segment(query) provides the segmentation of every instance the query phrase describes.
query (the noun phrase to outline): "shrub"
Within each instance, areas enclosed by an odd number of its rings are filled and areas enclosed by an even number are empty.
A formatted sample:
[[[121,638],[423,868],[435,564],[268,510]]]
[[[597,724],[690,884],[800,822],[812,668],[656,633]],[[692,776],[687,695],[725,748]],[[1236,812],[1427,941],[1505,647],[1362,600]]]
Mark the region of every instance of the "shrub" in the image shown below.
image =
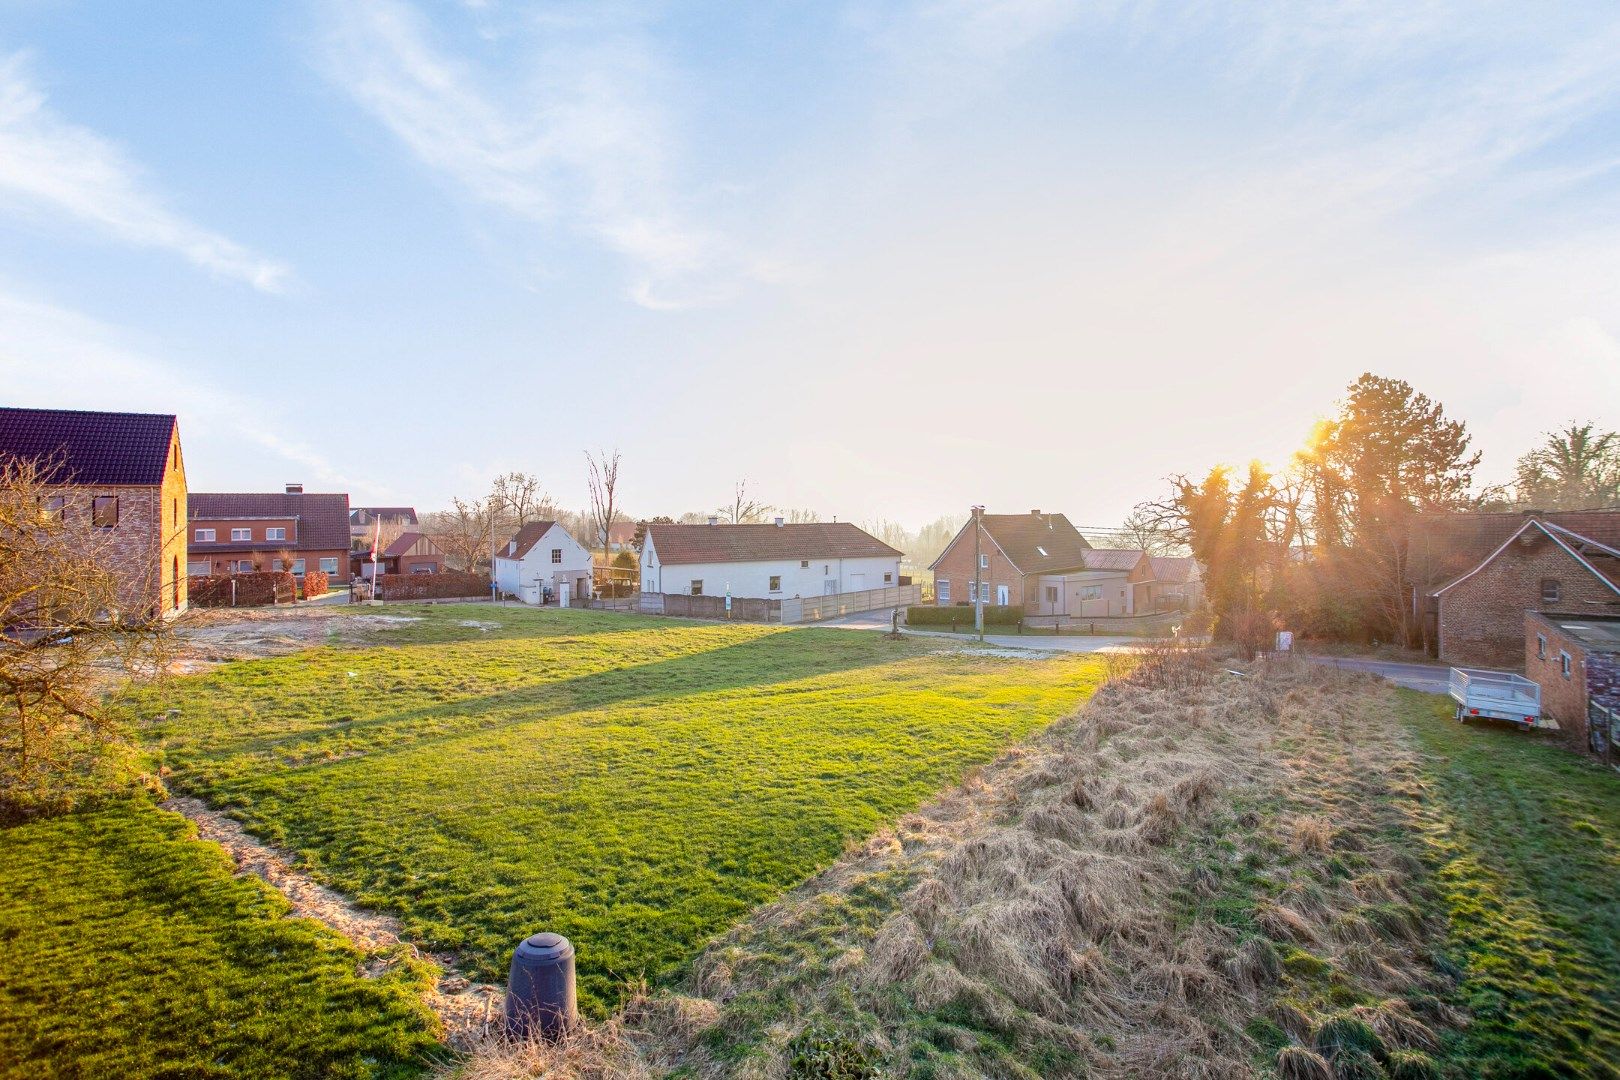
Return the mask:
[[[324,595],[329,589],[330,585],[329,575],[321,571],[307,571],[303,578],[303,595],[307,598]]]
[[[381,598],[391,600],[408,600],[481,597],[489,594],[489,579],[483,575],[461,572],[448,571],[435,574],[380,574],[379,585]]]
[[[200,607],[261,606],[295,600],[298,594],[298,582],[292,573],[285,571],[264,571],[226,575],[194,576],[188,579],[189,604]]]
[[[974,607],[970,605],[954,605],[950,606],[916,606],[907,608],[907,623],[914,626],[970,626],[974,624]],[[983,608],[985,625],[1014,625],[1022,620],[1024,613],[1021,608],[1010,606],[987,605]]]

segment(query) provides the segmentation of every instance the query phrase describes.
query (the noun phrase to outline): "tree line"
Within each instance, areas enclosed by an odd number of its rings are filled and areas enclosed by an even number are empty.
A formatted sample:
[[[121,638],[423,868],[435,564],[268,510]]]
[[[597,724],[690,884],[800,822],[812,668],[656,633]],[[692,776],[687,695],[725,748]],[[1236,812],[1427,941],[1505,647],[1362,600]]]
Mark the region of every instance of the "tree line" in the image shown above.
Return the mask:
[[[1201,476],[1173,475],[1166,497],[1137,506],[1130,521],[1160,535],[1166,544],[1183,545],[1201,562],[1215,637],[1259,648],[1280,625],[1322,637],[1426,645],[1420,598],[1433,570],[1411,543],[1413,528],[1425,515],[1486,510],[1562,510],[1620,505],[1620,435],[1577,422],[1549,434],[1519,458],[1510,484],[1475,489],[1474,476],[1481,459],[1463,422],[1447,416],[1442,405],[1401,380],[1365,374],[1350,384],[1334,415],[1318,423],[1288,466],[1278,471],[1253,461],[1245,469],[1219,464]]]

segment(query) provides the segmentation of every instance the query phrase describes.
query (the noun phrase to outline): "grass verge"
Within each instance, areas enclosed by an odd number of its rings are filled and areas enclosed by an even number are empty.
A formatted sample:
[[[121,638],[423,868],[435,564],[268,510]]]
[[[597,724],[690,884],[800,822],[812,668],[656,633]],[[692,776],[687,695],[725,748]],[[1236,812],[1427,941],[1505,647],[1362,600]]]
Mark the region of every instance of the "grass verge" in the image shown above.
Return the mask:
[[[1458,994],[1473,1018],[1450,1049],[1454,1061],[1466,1074],[1489,1077],[1620,1076],[1620,778],[1544,738],[1499,727],[1457,724],[1445,699],[1401,690],[1399,712],[1427,751],[1425,798],[1413,811],[1434,870],[1435,903],[1447,920],[1450,954],[1464,974]]]

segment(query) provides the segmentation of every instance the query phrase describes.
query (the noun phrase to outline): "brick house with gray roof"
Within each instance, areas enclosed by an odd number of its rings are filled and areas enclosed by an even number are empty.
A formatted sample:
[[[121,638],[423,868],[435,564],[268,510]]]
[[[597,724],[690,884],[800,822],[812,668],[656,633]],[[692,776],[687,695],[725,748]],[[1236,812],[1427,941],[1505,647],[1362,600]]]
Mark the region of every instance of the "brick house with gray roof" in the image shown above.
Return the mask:
[[[45,478],[53,491],[40,511],[62,524],[66,543],[77,534],[106,554],[118,578],[122,603],[139,616],[171,617],[185,610],[188,598],[184,569],[187,558],[186,521],[188,494],[177,419],[174,415],[28,408],[0,408],[0,461],[34,461],[49,470]]]
[[[285,569],[300,577],[309,569],[327,573],[333,584],[347,584],[350,578],[349,495],[342,493],[305,493],[299,484],[289,484],[283,493],[193,493],[191,497],[189,574],[199,576]],[[291,556],[291,565],[284,565],[283,552]]]
[[[972,604],[981,588],[987,604],[1020,607],[1028,616],[1079,619],[1147,613],[1155,608],[1153,560],[1142,550],[1094,548],[1062,514],[1033,510],[1026,514],[980,514],[977,522],[979,565],[974,567],[976,522],[969,520],[932,564],[936,605]]]

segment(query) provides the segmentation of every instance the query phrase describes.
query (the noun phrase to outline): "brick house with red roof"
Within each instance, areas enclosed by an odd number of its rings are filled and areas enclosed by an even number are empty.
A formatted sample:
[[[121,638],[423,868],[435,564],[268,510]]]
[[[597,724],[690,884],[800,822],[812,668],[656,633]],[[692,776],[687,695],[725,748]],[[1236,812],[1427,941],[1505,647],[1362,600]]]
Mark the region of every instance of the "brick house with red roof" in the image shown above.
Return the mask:
[[[432,539],[420,532],[408,531],[398,535],[379,552],[378,562],[383,574],[426,574],[443,573],[445,568],[443,552]],[[369,550],[352,553],[351,558],[352,573],[368,579],[372,576],[372,565]]]
[[[339,493],[305,493],[300,484],[289,484],[283,493],[193,493],[191,497],[189,573],[200,576],[286,569],[301,578],[307,569],[326,573],[334,584],[346,584],[350,579],[348,494]],[[291,566],[284,566],[283,552],[292,555]]]
[[[99,548],[109,551],[125,605],[142,616],[173,617],[187,607],[187,585],[184,569],[187,557],[186,524],[188,493],[177,419],[175,415],[0,407],[0,457],[37,462],[51,470],[46,477],[54,492],[40,513],[55,515],[70,527],[63,534],[70,537],[79,525],[92,530]]]
[[[1550,516],[1521,518],[1520,524],[1475,565],[1434,591],[1438,652],[1441,660],[1461,665],[1517,669],[1524,663],[1525,615],[1531,611],[1587,612],[1596,615],[1620,613],[1620,545],[1609,544],[1553,521]],[[1605,517],[1588,520],[1587,525],[1620,523],[1620,514],[1609,511]]]

